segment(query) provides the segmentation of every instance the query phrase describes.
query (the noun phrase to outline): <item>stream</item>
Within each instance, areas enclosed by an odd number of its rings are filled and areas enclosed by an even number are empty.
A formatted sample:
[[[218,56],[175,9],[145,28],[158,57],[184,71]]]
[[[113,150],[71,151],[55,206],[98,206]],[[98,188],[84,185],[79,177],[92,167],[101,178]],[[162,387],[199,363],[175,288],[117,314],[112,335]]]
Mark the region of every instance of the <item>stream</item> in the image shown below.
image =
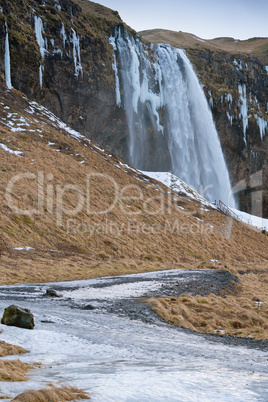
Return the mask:
[[[57,385],[73,385],[87,391],[91,396],[91,401],[139,401],[143,402],[186,401],[268,401],[268,361],[267,342],[241,341],[219,336],[196,334],[168,324],[158,317],[146,304],[138,302],[139,299],[152,296],[170,296],[184,292],[190,288],[195,293],[208,293],[211,289],[216,292],[230,281],[229,273],[213,270],[192,271],[174,270],[87,280],[44,284],[29,284],[6,286],[0,286],[0,311],[1,317],[5,307],[14,304],[31,310],[35,319],[35,329],[29,330],[1,325],[0,339],[26,348],[31,353],[18,357],[25,362],[42,362],[42,367],[31,370],[29,381],[18,383],[0,382],[1,394],[13,397],[26,389],[41,389],[49,383]],[[62,297],[54,298],[44,296],[48,288],[54,288]],[[13,355],[4,359],[13,359]]]

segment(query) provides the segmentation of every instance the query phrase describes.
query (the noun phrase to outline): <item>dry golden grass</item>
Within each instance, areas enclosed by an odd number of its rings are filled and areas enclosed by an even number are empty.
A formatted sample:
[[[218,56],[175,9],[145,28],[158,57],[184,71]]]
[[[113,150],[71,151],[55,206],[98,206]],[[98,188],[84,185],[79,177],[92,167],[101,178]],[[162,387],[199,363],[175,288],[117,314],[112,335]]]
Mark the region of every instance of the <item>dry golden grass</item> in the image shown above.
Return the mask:
[[[240,275],[237,271],[232,270],[238,277],[240,282],[237,295],[229,295],[217,296],[213,294],[206,296],[192,296],[189,294],[183,294],[176,298],[172,298],[150,299],[149,302],[154,310],[165,320],[174,325],[178,325],[196,331],[204,333],[215,333],[225,335],[233,335],[241,337],[250,337],[260,340],[268,340],[268,289],[267,268],[260,270],[251,270]]]
[[[27,353],[29,352],[23,348],[22,347],[6,343],[7,342],[1,341],[0,342],[0,357],[2,357],[10,355],[17,355]]]
[[[144,39],[153,43],[164,43],[169,44],[174,47],[186,49],[209,49],[212,51],[218,51],[216,50],[224,51],[235,54],[241,53],[255,55],[266,64],[267,60],[268,38],[253,38],[246,40],[239,40],[237,41],[232,38],[219,38],[200,41],[196,35],[189,33],[172,31],[161,29],[155,29],[153,30],[143,31],[139,33]]]
[[[12,381],[10,382],[19,381],[24,381],[28,379],[24,376],[32,367],[31,365],[24,363],[19,360],[0,360],[0,381]],[[5,357],[3,356],[22,354],[29,352],[23,348],[19,346],[9,344],[3,341],[0,341],[0,357]]]
[[[118,169],[118,159],[103,153],[93,146],[85,147],[83,143],[71,138],[65,131],[55,129],[42,113],[33,116],[25,111],[29,103],[16,92],[6,93],[3,89],[0,93],[0,101],[11,108],[0,110],[0,122],[6,118],[8,113],[17,113],[18,119],[22,116],[27,119],[29,125],[23,133],[10,131],[7,127],[0,123],[0,140],[10,148],[23,151],[23,157],[18,157],[7,152],[0,148],[0,284],[7,284],[26,282],[41,282],[80,279],[170,269],[223,268],[226,264],[231,269],[241,269],[268,265],[267,247],[268,237],[260,232],[241,223],[232,220],[223,214],[214,210],[203,211],[200,204],[185,197],[174,194],[171,206],[171,214],[167,213],[168,199],[166,187],[153,180],[146,182],[140,181],[142,175],[126,169]],[[36,173],[40,171],[53,176],[53,186],[73,183],[84,189],[86,185],[86,176],[90,173],[106,173],[116,181],[120,189],[127,185],[138,185],[146,198],[152,198],[150,205],[151,210],[159,209],[159,191],[165,193],[164,202],[165,213],[153,215],[143,212],[140,201],[134,200],[127,202],[129,210],[139,215],[129,216],[117,205],[111,212],[104,215],[88,215],[85,208],[75,216],[76,224],[87,225],[88,229],[95,228],[94,233],[86,232],[74,233],[67,230],[67,217],[64,217],[62,227],[57,226],[54,201],[52,214],[46,204],[42,214],[36,215],[17,214],[11,211],[6,201],[5,190],[10,179],[19,173]],[[36,207],[36,184],[24,178],[16,184],[12,195],[14,203],[21,209]],[[91,208],[107,208],[113,201],[113,188],[105,180],[91,183]],[[63,201],[66,208],[75,207],[77,200],[77,195],[69,191]],[[113,225],[121,229],[116,237],[112,231],[105,230]],[[28,251],[13,250],[15,247],[33,247]],[[176,223],[178,231],[171,231]],[[37,131],[29,130],[42,130],[42,138]],[[196,220],[197,213],[203,222]],[[184,210],[178,208],[183,202]],[[56,144],[48,147],[48,142]],[[219,260],[213,264],[211,260]],[[54,151],[61,148],[61,152]]]
[[[89,400],[90,398],[88,394],[74,387],[63,387],[59,388],[55,387],[51,387],[51,388],[39,390],[38,391],[32,390],[28,390],[17,396],[12,401],[25,402],[58,402],[78,400]]]
[[[24,375],[33,367],[31,365],[24,363],[19,360],[0,360],[0,381],[8,381],[12,382],[21,381],[26,381],[27,379],[28,378]]]

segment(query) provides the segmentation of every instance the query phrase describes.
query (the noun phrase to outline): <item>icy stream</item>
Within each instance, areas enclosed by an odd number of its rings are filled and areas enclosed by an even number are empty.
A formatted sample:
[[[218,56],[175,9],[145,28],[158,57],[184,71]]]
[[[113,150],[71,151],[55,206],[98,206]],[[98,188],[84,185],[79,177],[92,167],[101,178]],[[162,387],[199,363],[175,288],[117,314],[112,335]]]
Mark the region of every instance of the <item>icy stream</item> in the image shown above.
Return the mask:
[[[43,363],[43,368],[33,370],[30,381],[26,383],[1,383],[2,393],[14,396],[26,388],[40,388],[46,381],[58,384],[72,384],[88,391],[92,397],[91,401],[214,401],[268,401],[268,370],[267,363],[268,353],[240,346],[228,346],[220,342],[213,342],[204,337],[186,333],[157,320],[150,323],[130,319],[126,314],[112,313],[107,309],[115,302],[157,293],[165,286],[172,282],[182,283],[188,280],[199,281],[202,274],[193,271],[180,274],[176,271],[161,272],[129,276],[50,284],[7,286],[0,287],[0,311],[12,303],[31,309],[35,317],[36,328],[31,331],[0,325],[3,332],[0,336],[1,340],[20,345],[30,350],[30,354],[19,357],[24,361],[30,362],[39,361]],[[62,294],[61,298],[52,299],[43,296],[47,287],[52,287]],[[94,310],[83,309],[90,304],[94,306]]]

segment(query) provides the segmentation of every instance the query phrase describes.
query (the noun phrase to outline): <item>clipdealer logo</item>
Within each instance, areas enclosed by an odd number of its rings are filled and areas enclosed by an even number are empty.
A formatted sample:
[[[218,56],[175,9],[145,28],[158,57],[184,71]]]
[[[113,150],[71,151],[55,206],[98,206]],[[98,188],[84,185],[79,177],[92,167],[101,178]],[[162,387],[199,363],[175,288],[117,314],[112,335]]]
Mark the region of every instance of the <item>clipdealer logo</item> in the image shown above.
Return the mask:
[[[126,185],[121,188],[113,177],[106,174],[98,173],[93,173],[87,174],[84,186],[70,183],[63,184],[55,184],[53,174],[45,174],[42,170],[37,173],[20,173],[11,178],[6,188],[5,197],[8,205],[12,212],[23,215],[42,215],[45,213],[54,214],[56,218],[56,222],[59,227],[63,226],[64,217],[75,217],[82,211],[89,215],[105,215],[113,211],[115,207],[119,207],[121,211],[128,216],[134,216],[142,214],[155,215],[167,214],[170,215],[172,208],[171,193],[158,192],[159,194],[151,197],[145,196],[144,192],[140,186],[133,184]],[[28,185],[33,188],[36,195],[36,202],[34,207],[21,208],[18,204],[16,194],[19,190],[19,186],[23,181],[27,181]],[[92,188],[100,187],[101,182],[106,185],[101,187],[109,190],[110,195],[109,198],[109,204],[104,207],[101,206],[101,200],[99,200],[99,206],[96,206],[96,198],[92,193]],[[134,211],[129,208],[129,203],[137,203],[140,207]],[[72,206],[65,201],[71,193],[74,196]],[[157,206],[152,207],[155,200],[157,200]]]
[[[163,231],[170,234],[197,233],[196,225],[185,224],[173,218],[172,213],[174,209],[174,194],[167,187],[167,191],[159,191],[156,196],[145,195],[144,187],[134,184],[130,184],[120,187],[114,178],[109,175],[101,173],[90,173],[86,175],[84,185],[70,183],[58,184],[51,173],[46,174],[43,170],[36,173],[20,173],[12,177],[6,187],[5,196],[8,206],[12,212],[22,215],[38,215],[49,214],[54,216],[59,227],[63,227],[65,223],[68,233],[77,233],[90,236],[93,234],[109,234],[113,236],[118,236],[124,232],[155,233],[161,229],[155,223],[147,224],[136,222],[135,217],[141,214],[152,216],[163,215],[167,217]],[[238,193],[251,188],[251,194],[252,214],[260,215],[260,207],[262,203],[263,193],[261,189],[264,174],[260,171],[250,176],[250,184],[242,180],[233,187],[229,195],[229,200]],[[34,205],[21,208],[20,203],[20,186],[26,183],[34,194]],[[129,223],[116,223],[103,219],[117,207],[127,218]],[[227,215],[225,221],[217,233],[226,238],[230,238],[232,230],[233,219]],[[77,216],[82,212],[90,217],[98,215],[103,217],[97,223],[81,222]],[[211,231],[212,226],[203,221],[203,227],[198,228],[199,233],[205,234]],[[100,191],[108,193],[106,205],[102,199],[105,195],[100,195]],[[96,189],[98,189],[98,198],[96,200]],[[67,201],[72,194],[72,202]],[[131,208],[134,204],[138,208]],[[207,186],[205,190],[211,187]]]

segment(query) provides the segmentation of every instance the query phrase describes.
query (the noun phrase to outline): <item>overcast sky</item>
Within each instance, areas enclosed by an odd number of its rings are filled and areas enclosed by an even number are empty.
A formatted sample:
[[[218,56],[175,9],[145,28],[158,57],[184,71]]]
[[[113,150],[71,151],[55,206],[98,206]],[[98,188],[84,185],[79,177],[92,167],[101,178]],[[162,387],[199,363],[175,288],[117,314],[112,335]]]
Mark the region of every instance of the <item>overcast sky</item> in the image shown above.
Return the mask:
[[[224,36],[234,37],[236,39],[247,39],[253,37],[268,37],[268,0],[161,0],[94,0],[96,2],[118,11],[124,21],[130,26],[137,31],[156,28],[161,28],[192,33],[202,38],[207,39]]]

